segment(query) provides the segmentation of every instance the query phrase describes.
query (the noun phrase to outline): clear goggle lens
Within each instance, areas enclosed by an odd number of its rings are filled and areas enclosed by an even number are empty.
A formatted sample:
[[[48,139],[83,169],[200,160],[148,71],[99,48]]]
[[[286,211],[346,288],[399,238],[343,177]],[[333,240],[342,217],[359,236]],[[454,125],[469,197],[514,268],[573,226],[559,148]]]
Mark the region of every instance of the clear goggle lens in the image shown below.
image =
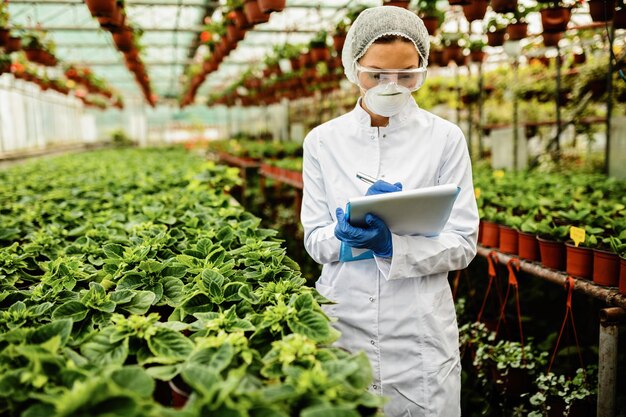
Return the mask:
[[[357,62],[356,67],[358,85],[362,88],[366,90],[382,84],[388,84],[393,83],[405,87],[411,91],[415,91],[422,86],[426,78],[427,72],[427,68],[423,67],[410,69],[380,69],[361,66]]]

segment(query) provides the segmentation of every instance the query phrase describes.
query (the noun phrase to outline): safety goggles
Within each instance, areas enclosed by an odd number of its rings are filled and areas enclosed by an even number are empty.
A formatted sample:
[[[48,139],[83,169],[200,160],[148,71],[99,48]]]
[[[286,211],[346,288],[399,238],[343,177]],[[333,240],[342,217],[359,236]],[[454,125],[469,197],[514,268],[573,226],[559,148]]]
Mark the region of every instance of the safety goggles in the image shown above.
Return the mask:
[[[361,66],[356,62],[356,72],[358,84],[360,87],[366,90],[382,84],[394,83],[400,86],[405,87],[411,91],[415,91],[422,86],[426,78],[427,72],[427,68],[424,67],[408,69],[381,69]]]

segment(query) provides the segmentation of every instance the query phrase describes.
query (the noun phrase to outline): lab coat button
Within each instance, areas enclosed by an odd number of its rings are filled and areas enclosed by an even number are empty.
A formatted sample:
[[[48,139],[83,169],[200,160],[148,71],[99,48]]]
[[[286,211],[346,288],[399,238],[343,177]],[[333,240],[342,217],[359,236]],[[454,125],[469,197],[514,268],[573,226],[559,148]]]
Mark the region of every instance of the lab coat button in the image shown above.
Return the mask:
[[[375,300],[374,297],[369,297],[369,301],[372,302],[376,301]]]
[[[386,134],[383,134],[383,138],[386,138]]]
[[[377,385],[372,385],[372,388],[376,390],[378,387]]]
[[[369,342],[373,345],[375,345],[375,341],[373,340],[372,340]]]

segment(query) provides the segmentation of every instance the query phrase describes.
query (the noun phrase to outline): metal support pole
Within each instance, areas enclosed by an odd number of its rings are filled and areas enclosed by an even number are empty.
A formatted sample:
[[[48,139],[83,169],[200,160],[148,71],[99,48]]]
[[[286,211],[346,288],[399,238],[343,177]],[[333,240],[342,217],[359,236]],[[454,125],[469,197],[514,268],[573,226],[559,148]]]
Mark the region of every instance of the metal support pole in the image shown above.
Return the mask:
[[[562,66],[560,49],[557,42],[556,48],[557,52],[556,61],[556,91],[555,95],[556,107],[556,126],[557,130],[556,135],[556,154],[558,159],[560,159],[560,147],[561,125],[561,107],[560,103],[561,81],[561,66]]]
[[[609,175],[609,163],[611,135],[611,125],[613,90],[613,47],[615,32],[614,24],[611,22],[609,40],[609,49],[607,81],[607,102],[606,125],[606,135],[605,158],[605,164],[604,168],[605,174]]]
[[[478,64],[478,86],[479,90],[478,101],[478,119],[477,132],[478,154],[479,161],[482,157],[483,152],[482,145],[482,138],[483,134],[482,130],[483,122],[483,106],[484,102],[483,87],[484,82],[483,75],[483,65],[481,60]]]
[[[513,169],[516,170],[518,169],[518,152],[519,140],[518,127],[519,123],[518,116],[518,98],[516,93],[514,91],[513,96]],[[519,64],[517,56],[515,56],[513,64],[513,85],[515,89],[518,85],[518,70]]]
[[[625,322],[626,318],[626,311],[618,307],[601,309],[600,314],[599,356],[598,379],[597,417],[614,417],[616,414],[616,391],[618,348],[618,325]]]

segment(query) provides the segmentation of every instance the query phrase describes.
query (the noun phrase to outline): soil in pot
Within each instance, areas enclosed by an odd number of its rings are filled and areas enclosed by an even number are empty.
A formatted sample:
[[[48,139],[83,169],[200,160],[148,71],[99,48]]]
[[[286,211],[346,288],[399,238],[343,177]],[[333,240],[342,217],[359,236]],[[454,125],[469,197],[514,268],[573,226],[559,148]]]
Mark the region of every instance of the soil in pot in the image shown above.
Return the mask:
[[[500,251],[505,253],[512,254],[518,254],[518,231],[512,228],[506,226],[500,225],[499,228],[499,247]]]
[[[563,242],[549,240],[537,237],[539,244],[541,262],[545,267],[561,271],[565,269],[566,262],[565,249]]]
[[[531,261],[540,261],[539,246],[537,239],[535,235],[522,232],[518,232],[518,253],[521,259],[525,259]]]
[[[566,243],[566,274],[587,279],[591,279],[593,275],[593,252],[590,248],[578,247],[570,243]]]
[[[482,240],[482,245],[488,247],[495,248],[499,247],[499,228],[497,224],[492,222],[487,221],[483,221]]]
[[[596,284],[605,286],[618,287],[619,285],[620,271],[620,260],[617,254],[612,252],[597,250],[593,250],[593,280]]]

